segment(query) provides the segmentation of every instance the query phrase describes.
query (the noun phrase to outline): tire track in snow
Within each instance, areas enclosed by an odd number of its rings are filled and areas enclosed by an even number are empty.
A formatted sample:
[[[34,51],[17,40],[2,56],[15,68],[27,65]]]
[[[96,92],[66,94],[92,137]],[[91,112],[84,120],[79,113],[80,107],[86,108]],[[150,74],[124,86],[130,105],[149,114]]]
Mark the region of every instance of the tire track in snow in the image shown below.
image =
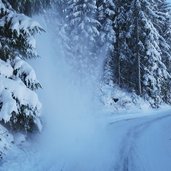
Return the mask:
[[[142,120],[138,121],[138,125],[137,123],[132,126],[127,132],[121,143],[119,151],[119,158],[118,158],[115,166],[114,167],[114,171],[149,171],[147,170],[146,170],[145,166],[142,166],[142,165],[138,168],[136,168],[136,162],[137,160],[141,160],[140,157],[141,157],[136,150],[136,148],[138,141],[142,134],[146,131],[148,131],[153,124],[159,124],[159,122],[171,116],[170,114],[168,114],[164,116],[160,116],[156,118],[151,118],[153,119],[148,120],[149,118],[142,121]],[[131,121],[134,121],[138,119],[134,119]],[[130,120],[126,122],[130,122],[131,120]]]

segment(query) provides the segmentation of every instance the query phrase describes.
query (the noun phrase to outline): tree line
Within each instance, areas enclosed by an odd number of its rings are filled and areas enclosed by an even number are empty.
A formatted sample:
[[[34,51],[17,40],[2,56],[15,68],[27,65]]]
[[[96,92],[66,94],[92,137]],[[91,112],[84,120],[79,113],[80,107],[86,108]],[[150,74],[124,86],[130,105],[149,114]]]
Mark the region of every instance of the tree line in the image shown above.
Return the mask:
[[[63,24],[61,29],[66,36],[63,40],[64,45],[71,56],[76,56],[77,58],[86,59],[88,57],[91,62],[96,64],[99,59],[100,61],[100,54],[106,52],[104,71],[104,81],[108,84],[111,82],[118,85],[122,88],[135,93],[149,102],[152,107],[158,107],[163,103],[171,104],[171,31],[171,14],[170,7],[166,0],[87,0],[60,0],[58,1],[48,1],[48,7],[49,6],[56,9],[60,16]],[[40,1],[42,4],[47,2],[47,1]]]
[[[162,103],[171,104],[171,13],[169,5],[165,0],[72,0],[4,0],[0,0],[1,7],[0,12],[1,23],[0,26],[0,53],[1,51],[0,62],[1,67],[10,68],[11,73],[5,73],[0,70],[2,84],[0,103],[1,115],[4,109],[3,117],[1,116],[1,122],[11,128],[19,130],[31,131],[33,127],[40,127],[39,115],[40,109],[40,104],[34,91],[41,87],[34,74],[31,67],[27,64],[26,59],[36,57],[35,46],[30,42],[34,42],[34,35],[42,30],[39,24],[33,25],[29,17],[38,13],[44,13],[48,9],[52,9],[56,11],[53,17],[60,17],[60,29],[58,35],[62,41],[63,46],[66,50],[68,57],[75,58],[80,62],[80,66],[93,68],[102,57],[101,54],[105,54],[105,61],[103,69],[104,74],[103,81],[107,84],[117,85],[126,90],[135,93],[150,103],[152,107],[159,107]],[[9,83],[16,85],[21,85],[21,87],[27,95],[24,100],[19,95],[16,89],[12,88]],[[30,97],[37,99],[34,105],[29,101]],[[11,103],[5,103],[6,96]],[[7,107],[12,110],[6,111]]]

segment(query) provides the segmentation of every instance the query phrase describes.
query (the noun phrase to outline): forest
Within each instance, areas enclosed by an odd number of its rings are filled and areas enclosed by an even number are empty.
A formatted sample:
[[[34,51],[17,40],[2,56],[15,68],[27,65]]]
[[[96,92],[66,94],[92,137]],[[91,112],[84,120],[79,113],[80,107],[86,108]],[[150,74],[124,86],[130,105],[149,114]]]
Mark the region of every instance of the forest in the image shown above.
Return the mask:
[[[59,113],[63,114],[63,119],[59,118],[54,125],[60,121],[65,122],[69,117],[64,113],[88,113],[87,118],[92,117],[90,113],[100,113],[99,118],[108,115],[113,115],[110,119],[106,118],[103,120],[112,120],[115,115],[125,118],[124,114],[133,112],[143,117],[142,111],[146,109],[151,116],[152,111],[161,111],[163,107],[170,110],[171,102],[171,6],[168,0],[0,0],[0,138],[0,156],[2,161],[13,146],[17,147],[15,140],[18,135],[24,141],[29,142],[33,135],[39,137],[42,131],[46,130],[48,123],[48,119],[42,115],[48,115],[54,119],[49,113]],[[78,168],[74,171],[101,171],[98,169],[93,170],[89,168]],[[45,65],[39,65],[38,61],[43,60],[45,54],[47,57]],[[125,171],[123,166],[116,166],[114,171]],[[47,169],[39,168],[34,171],[43,171]],[[43,95],[42,91],[50,93],[47,96]],[[91,109],[87,109],[91,101]],[[53,107],[49,107],[48,103],[52,103]],[[65,170],[73,171],[73,167]],[[103,169],[102,171],[110,171],[110,169]],[[47,78],[48,71],[52,71]],[[56,93],[56,97],[52,98],[52,95]],[[63,110],[66,106],[70,110]],[[52,82],[49,77],[55,78]],[[88,96],[91,90],[91,98]],[[7,167],[9,171],[12,171],[10,167]],[[54,168],[49,171],[57,171]],[[151,169],[147,171],[159,171]],[[52,65],[54,65],[54,70],[51,69]],[[55,87],[46,86],[51,84]],[[42,45],[41,49],[36,47]],[[47,35],[48,39],[43,39]],[[43,37],[41,42],[39,37]],[[94,103],[94,99],[99,102]],[[5,171],[5,166],[1,171]],[[49,79],[46,83],[45,78]],[[137,125],[133,124],[135,129]],[[55,54],[53,55],[51,48]],[[50,36],[52,40],[49,41]],[[145,126],[145,119],[143,123]],[[30,170],[25,168],[23,170]]]

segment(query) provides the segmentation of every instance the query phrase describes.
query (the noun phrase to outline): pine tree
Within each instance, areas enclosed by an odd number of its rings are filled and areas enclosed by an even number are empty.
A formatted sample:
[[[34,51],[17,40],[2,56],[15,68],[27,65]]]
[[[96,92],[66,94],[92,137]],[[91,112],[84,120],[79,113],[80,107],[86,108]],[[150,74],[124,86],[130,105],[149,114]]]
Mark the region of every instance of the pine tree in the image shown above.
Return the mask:
[[[128,22],[129,18],[128,11],[130,4],[130,2],[128,1],[121,1],[117,0],[119,1],[115,1],[115,8],[114,25],[114,29],[116,37],[116,41],[114,43],[114,52],[112,58],[112,65],[111,65],[113,68],[113,82],[117,84],[121,87],[133,87],[134,85],[134,83],[128,78],[132,76],[132,59],[131,61],[132,55],[132,51],[128,44],[127,39],[129,39],[130,35],[129,33],[130,31],[130,26]]]
[[[170,39],[170,25],[168,24],[170,20],[170,12],[165,0],[160,0],[156,1],[150,0],[137,0],[121,1],[117,0],[115,4],[114,29],[116,37],[116,41],[114,43],[114,54],[111,60],[110,66],[113,76],[113,82],[131,91],[135,91],[136,93],[144,98],[150,102],[152,106],[157,107],[163,102],[168,103],[170,98],[170,71],[169,67],[170,63],[170,47],[169,43]]]
[[[71,50],[70,54],[72,55],[72,59],[76,57],[75,61],[79,62],[81,64],[79,64],[81,68],[88,68],[86,67],[93,68],[89,66],[92,65],[90,64],[95,65],[97,59],[96,52],[96,45],[97,37],[99,36],[99,32],[98,27],[100,24],[97,19],[97,10],[96,1],[94,0],[80,0],[82,1],[74,0],[69,0],[67,4],[66,11],[66,18],[67,24],[65,30],[68,35],[70,41],[68,44],[68,48],[69,46]]]
[[[56,1],[53,0],[8,0],[8,1],[15,10],[21,13],[23,13],[29,16],[33,16],[31,15],[36,14],[40,12],[43,12],[44,9],[48,9],[51,5],[51,4]],[[7,0],[3,0],[5,1]]]
[[[130,34],[130,38],[127,38],[127,44],[131,50],[133,56],[131,61],[134,62],[130,65],[134,70],[129,67],[129,70],[133,72],[127,79],[134,83],[135,87],[131,88],[135,89],[138,95],[142,96],[152,104],[152,105],[157,107],[159,105],[163,102],[162,95],[161,96],[163,85],[170,77],[166,67],[162,60],[162,53],[160,45],[160,41],[164,39],[160,34],[155,25],[157,18],[157,11],[152,1],[144,0],[133,0],[130,5],[130,8],[128,14],[129,17],[127,21],[129,25],[129,29],[128,33]],[[126,64],[129,66],[129,63]]]
[[[169,6],[169,3],[165,0],[158,0],[155,5],[156,5],[157,15],[158,13],[158,19],[155,24],[159,33],[162,37],[160,39],[160,47],[161,51],[162,61],[165,65],[169,74],[171,75],[171,10]],[[171,103],[171,82],[169,77],[163,84],[162,88],[162,92],[161,92],[163,100],[167,103]]]
[[[140,93],[139,89],[141,88],[138,86],[141,86],[142,90],[140,95],[142,95],[148,100],[149,100],[152,105],[157,107],[163,102],[162,93],[163,86],[167,81],[170,77],[169,72],[168,74],[167,68],[163,62],[162,57],[162,51],[160,45],[160,41],[164,39],[158,30],[155,25],[155,22],[158,17],[156,8],[153,1],[141,0],[136,0],[132,1],[132,6],[131,10],[132,12],[132,16],[136,16],[134,18],[134,22],[131,24],[135,25],[134,31],[135,35],[132,36],[135,37],[135,42],[133,43],[137,45],[134,51],[136,55],[135,55],[137,62],[137,70],[136,70],[138,74],[137,77],[137,87],[138,93]]]
[[[107,54],[109,53],[111,54],[114,50],[115,35],[114,28],[114,23],[115,9],[115,5],[113,1],[105,0],[99,0],[101,1],[97,2],[98,8],[98,19],[101,25],[100,30],[100,42],[102,45],[100,46],[105,46],[105,49]]]
[[[0,1],[0,39],[0,53],[1,51],[0,60],[0,119],[1,123],[13,130],[18,130],[27,132],[36,129],[41,129],[41,125],[39,117],[40,113],[41,105],[35,92],[33,91],[41,87],[32,68],[24,59],[30,58],[37,57],[34,35],[42,30],[41,26],[36,22],[22,14],[16,13],[8,3]]]
[[[105,83],[109,83],[113,76],[111,68],[112,68],[112,60],[111,60],[114,53],[114,49],[115,35],[114,26],[115,8],[115,3],[111,0],[99,0],[97,1],[98,15],[98,19],[101,25],[100,30],[99,28],[100,32],[99,46],[100,48],[102,57],[103,56],[107,56],[105,57],[104,70],[104,77]]]

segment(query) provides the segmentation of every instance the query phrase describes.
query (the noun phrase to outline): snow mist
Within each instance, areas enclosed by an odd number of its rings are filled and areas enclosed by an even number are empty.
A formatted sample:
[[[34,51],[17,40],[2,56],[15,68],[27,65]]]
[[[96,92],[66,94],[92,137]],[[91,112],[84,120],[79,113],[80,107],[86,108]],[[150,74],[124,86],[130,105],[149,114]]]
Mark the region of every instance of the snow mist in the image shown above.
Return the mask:
[[[61,45],[62,43],[59,37],[57,37],[58,18],[50,22],[47,15],[35,18],[42,24],[46,31],[47,32],[38,37],[38,52],[41,57],[35,64],[35,60],[33,64],[43,88],[40,92],[40,97],[43,104],[43,114],[44,130],[40,140],[42,145],[39,145],[40,153],[43,162],[40,164],[39,169],[57,170],[94,171],[101,171],[108,170],[112,162],[112,152],[108,134],[106,130],[106,124],[103,117],[102,105],[99,101],[98,93],[99,89],[99,83],[101,74],[102,60],[99,60],[99,65],[96,64],[93,68],[87,67],[82,67],[76,57],[73,59],[69,59],[66,55],[65,50]],[[81,44],[80,46],[86,46]]]

